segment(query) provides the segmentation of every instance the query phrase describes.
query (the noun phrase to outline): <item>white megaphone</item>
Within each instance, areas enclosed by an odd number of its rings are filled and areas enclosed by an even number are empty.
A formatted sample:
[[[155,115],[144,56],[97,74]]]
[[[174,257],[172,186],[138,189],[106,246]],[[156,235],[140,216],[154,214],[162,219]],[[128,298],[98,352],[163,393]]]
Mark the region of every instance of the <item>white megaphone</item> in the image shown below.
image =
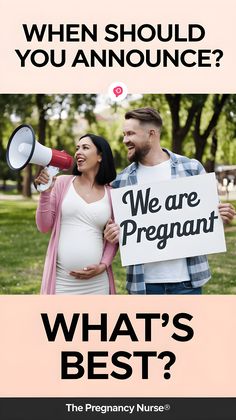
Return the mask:
[[[6,156],[8,166],[14,170],[22,170],[28,163],[32,163],[46,167],[50,178],[48,184],[41,184],[37,186],[37,190],[41,192],[49,188],[52,182],[52,179],[59,171],[68,169],[73,165],[74,159],[64,151],[59,151],[42,145],[36,141],[34,131],[30,125],[23,124],[16,128],[13,132],[8,142]]]

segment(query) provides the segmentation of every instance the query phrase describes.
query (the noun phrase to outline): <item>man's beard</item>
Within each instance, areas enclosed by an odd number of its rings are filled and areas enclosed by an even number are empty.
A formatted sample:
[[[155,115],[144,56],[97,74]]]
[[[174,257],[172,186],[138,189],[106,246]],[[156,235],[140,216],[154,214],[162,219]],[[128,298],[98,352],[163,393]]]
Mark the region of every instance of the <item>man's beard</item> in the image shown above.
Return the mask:
[[[149,153],[151,149],[150,145],[147,145],[139,149],[135,149],[134,153],[129,157],[128,158],[128,159],[131,163],[136,162],[136,163],[140,162],[142,163],[143,158]]]

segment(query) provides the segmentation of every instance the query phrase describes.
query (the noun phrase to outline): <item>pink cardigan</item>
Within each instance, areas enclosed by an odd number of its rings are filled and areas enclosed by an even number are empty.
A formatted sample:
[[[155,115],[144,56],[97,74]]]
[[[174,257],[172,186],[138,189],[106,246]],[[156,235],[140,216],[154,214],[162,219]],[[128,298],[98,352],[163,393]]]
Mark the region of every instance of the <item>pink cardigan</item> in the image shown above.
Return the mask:
[[[36,213],[36,223],[39,231],[45,233],[51,230],[51,235],[47,251],[44,268],[41,290],[41,294],[55,294],[56,272],[56,264],[61,218],[61,208],[62,202],[74,176],[72,175],[60,175],[57,179],[55,184],[51,192],[41,192],[38,207]],[[107,271],[109,280],[110,294],[115,294],[115,290],[114,279],[111,266],[112,261],[117,251],[118,245],[113,245],[105,241],[104,246],[103,254],[101,262],[107,266]],[[110,191],[108,190],[111,188],[106,186],[111,205]]]

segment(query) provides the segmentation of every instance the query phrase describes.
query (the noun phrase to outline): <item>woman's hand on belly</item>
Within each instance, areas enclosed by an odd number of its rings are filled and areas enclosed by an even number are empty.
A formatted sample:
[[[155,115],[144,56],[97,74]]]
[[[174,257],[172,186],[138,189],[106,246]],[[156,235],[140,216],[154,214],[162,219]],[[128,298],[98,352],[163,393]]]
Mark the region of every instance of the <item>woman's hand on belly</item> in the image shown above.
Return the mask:
[[[103,263],[99,263],[101,264],[96,264],[85,267],[83,269],[79,269],[75,271],[70,271],[70,275],[78,279],[82,279],[84,280],[89,279],[103,273],[106,269],[106,265]]]

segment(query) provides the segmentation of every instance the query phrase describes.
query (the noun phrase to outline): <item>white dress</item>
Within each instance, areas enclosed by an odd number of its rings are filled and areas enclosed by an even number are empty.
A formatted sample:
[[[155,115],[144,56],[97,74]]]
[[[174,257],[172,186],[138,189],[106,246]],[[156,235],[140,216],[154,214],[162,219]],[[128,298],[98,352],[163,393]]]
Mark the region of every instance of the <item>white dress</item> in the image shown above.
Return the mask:
[[[87,203],[76,191],[72,181],[71,185],[62,203],[61,225],[59,239],[56,272],[56,294],[109,294],[109,283],[108,276],[106,271],[99,275],[87,280],[83,280],[77,279],[69,274],[70,271],[82,269],[87,266],[100,263],[103,252],[103,230],[108,220],[111,216],[111,212],[108,194],[105,187],[105,194],[103,198],[93,203]]]

